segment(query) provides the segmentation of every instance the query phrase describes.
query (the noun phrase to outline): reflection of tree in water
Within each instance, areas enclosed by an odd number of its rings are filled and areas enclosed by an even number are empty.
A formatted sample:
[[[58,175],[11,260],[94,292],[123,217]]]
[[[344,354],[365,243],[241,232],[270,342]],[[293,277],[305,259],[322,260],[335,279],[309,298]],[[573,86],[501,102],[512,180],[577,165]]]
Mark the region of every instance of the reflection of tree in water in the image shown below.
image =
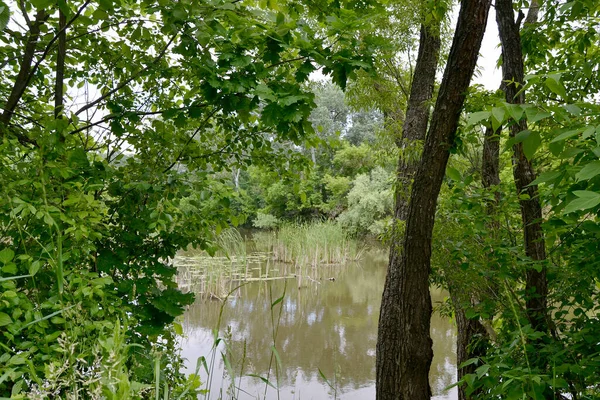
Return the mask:
[[[298,290],[296,280],[288,280],[285,297],[282,302],[274,307],[273,316],[276,324],[280,305],[282,312],[277,334],[276,346],[282,360],[283,370],[279,374],[279,386],[292,386],[300,372],[306,381],[318,379],[320,368],[331,382],[336,375],[339,389],[344,392],[375,384],[375,352],[378,314],[386,268],[386,259],[367,256],[360,264],[347,267],[326,267],[318,275],[337,277],[335,281],[323,279],[318,283],[307,281],[302,283],[307,285]],[[221,329],[231,326],[231,339],[229,344],[234,362],[240,359],[245,341],[247,359],[244,373],[251,373],[263,376],[267,374],[271,356],[272,334],[270,289],[273,301],[283,294],[285,283],[281,281],[248,283],[224,305]],[[432,381],[436,392],[452,383],[454,379],[453,331],[448,320],[437,317],[432,322],[432,333],[434,337],[434,352],[442,364],[432,366]],[[198,302],[189,309],[185,317],[185,332],[192,337],[199,330],[209,332],[216,327],[221,305],[220,301]]]

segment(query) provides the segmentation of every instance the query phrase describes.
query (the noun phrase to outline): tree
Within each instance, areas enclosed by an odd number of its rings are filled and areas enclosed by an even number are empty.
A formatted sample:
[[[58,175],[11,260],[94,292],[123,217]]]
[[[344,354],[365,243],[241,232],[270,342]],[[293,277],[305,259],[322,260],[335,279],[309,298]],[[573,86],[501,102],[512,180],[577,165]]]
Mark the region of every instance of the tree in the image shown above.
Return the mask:
[[[406,228],[401,251],[397,243],[392,244],[390,263],[383,294],[379,323],[377,350],[377,399],[424,399],[432,397],[428,376],[432,355],[429,327],[432,309],[429,291],[429,278],[431,255],[431,241],[437,197],[443,180],[451,144],[456,130],[461,109],[476,62],[488,15],[490,1],[473,1],[467,0],[462,2],[452,46],[424,147],[422,158],[416,173],[410,199]]]
[[[547,300],[548,290],[545,243],[542,227],[542,211],[539,199],[537,185],[531,183],[537,178],[531,162],[525,153],[522,142],[513,145],[514,156],[513,160],[515,185],[520,196],[520,202],[524,233],[525,250],[526,254],[537,265],[533,265],[526,271],[526,287],[527,295],[526,302],[528,318],[534,329],[543,332],[548,332],[547,309]],[[503,77],[506,100],[509,104],[525,104],[525,93],[522,89],[524,82],[524,70],[520,36],[519,32],[521,19],[515,21],[512,0],[498,0],[496,4],[497,21],[502,45],[503,65]],[[512,123],[509,131],[512,138],[521,132],[527,130],[527,120],[519,120]]]

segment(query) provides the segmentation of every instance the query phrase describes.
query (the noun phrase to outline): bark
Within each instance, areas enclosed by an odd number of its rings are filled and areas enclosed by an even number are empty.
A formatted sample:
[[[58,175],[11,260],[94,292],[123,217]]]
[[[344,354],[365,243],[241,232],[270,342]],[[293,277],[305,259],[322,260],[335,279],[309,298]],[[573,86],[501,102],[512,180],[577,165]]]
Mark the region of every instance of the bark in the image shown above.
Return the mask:
[[[56,67],[55,96],[55,107],[54,112],[55,118],[59,118],[62,115],[64,106],[64,95],[63,91],[64,83],[64,75],[66,52],[66,16],[62,10],[59,13],[59,28],[58,49]]]
[[[501,128],[495,132],[492,128],[488,127],[485,132],[483,148],[482,167],[482,186],[487,189],[500,184],[499,169],[499,152],[500,144],[499,140]],[[489,202],[487,206],[487,211],[488,215],[492,216],[492,226],[489,226],[494,234],[498,230],[498,226],[493,217],[496,213],[500,200],[500,193],[497,189],[494,193],[494,197],[493,201]]]
[[[471,319],[467,318],[463,307],[455,296],[455,292],[451,291],[451,296],[455,311],[455,317],[457,328],[457,366],[472,358],[478,358],[485,355],[487,338],[487,333],[485,328],[481,322],[477,319]],[[462,368],[458,368],[457,377],[460,382],[466,375],[474,373],[478,365],[474,364],[470,364]],[[458,385],[458,400],[465,400],[473,398],[480,393],[477,390],[468,397],[465,385]]]
[[[545,262],[546,254],[543,231],[541,226],[542,214],[537,185],[530,185],[537,177],[530,161],[524,155],[522,142],[513,146],[513,173],[517,191],[520,195],[527,194],[528,198],[520,197],[520,204],[521,214],[524,230],[525,254],[538,264],[539,271],[532,267],[526,271],[526,304],[527,318],[535,330],[548,332],[547,313],[547,279]],[[507,102],[514,104],[522,104],[526,101],[524,91],[520,91],[524,82],[524,74],[523,57],[520,38],[519,27],[514,18],[512,0],[496,0],[496,7],[497,22],[502,46],[504,88]],[[513,121],[509,131],[512,138],[521,131],[528,129],[526,120]]]
[[[33,58],[40,36],[40,26],[48,19],[48,14],[43,10],[39,10],[36,15],[35,19],[31,25],[24,52],[19,69],[18,74],[10,94],[4,105],[4,110],[0,118],[0,124],[8,125],[21,98],[28,84],[30,72],[32,67]],[[0,137],[4,135],[5,129],[0,129]]]
[[[379,322],[376,363],[376,392],[378,400],[395,399],[418,400],[431,398],[431,389],[429,383],[429,371],[433,354],[430,333],[430,320],[432,309],[429,287],[429,279],[431,256],[431,243],[437,198],[440,190],[463,103],[476,63],[487,20],[491,0],[463,0],[452,46],[425,143],[421,161],[416,172],[410,199],[405,234],[401,245],[392,244],[389,267],[383,294]]]
[[[407,111],[403,127],[401,146],[401,153],[397,171],[397,182],[395,194],[396,200],[396,219],[406,220],[408,211],[408,202],[411,183],[418,163],[418,159],[415,154],[415,142],[425,140],[430,111],[430,102],[432,98],[441,43],[440,36],[440,27],[439,22],[432,26],[421,25],[420,43],[419,52],[412,82]]]
[[[527,16],[525,20],[525,24],[537,23],[538,19],[539,9],[540,8],[539,4],[537,0],[532,0],[530,4],[529,10]]]

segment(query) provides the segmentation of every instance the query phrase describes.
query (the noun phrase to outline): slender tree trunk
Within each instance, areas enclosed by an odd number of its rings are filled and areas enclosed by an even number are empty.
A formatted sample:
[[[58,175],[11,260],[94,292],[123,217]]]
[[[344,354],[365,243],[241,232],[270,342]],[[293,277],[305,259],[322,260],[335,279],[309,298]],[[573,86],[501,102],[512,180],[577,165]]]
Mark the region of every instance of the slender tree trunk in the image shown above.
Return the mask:
[[[487,20],[491,0],[463,0],[452,46],[425,143],[421,161],[416,172],[410,199],[405,234],[401,245],[392,243],[389,267],[383,294],[379,322],[376,364],[376,387],[377,399],[400,399],[413,400],[430,399],[429,371],[433,354],[430,333],[430,321],[432,309],[429,287],[429,279],[431,255],[431,243],[437,199],[441,186],[463,103],[476,63]]]
[[[54,112],[55,118],[60,118],[64,110],[64,95],[63,91],[64,85],[64,75],[66,52],[66,16],[62,10],[59,13],[59,26],[58,28],[60,32],[58,40],[58,49],[56,67],[55,94],[55,107]]]
[[[526,255],[539,265],[538,269],[531,267],[526,272],[526,306],[528,319],[535,330],[548,332],[547,311],[547,276],[545,262],[546,254],[543,231],[541,226],[542,214],[537,185],[530,185],[537,178],[532,165],[523,152],[522,142],[513,146],[513,172],[516,188],[519,195],[527,194],[519,197],[520,207],[524,231],[525,251]],[[522,104],[526,101],[524,91],[520,91],[524,82],[524,72],[523,57],[518,23],[515,21],[512,0],[496,0],[496,7],[497,22],[502,45],[504,89],[507,103]],[[525,120],[514,121],[510,127],[510,136],[513,137],[520,132],[527,129],[527,124]]]
[[[450,290],[451,296],[455,311],[455,317],[457,328],[457,366],[472,358],[481,357],[485,354],[487,333],[485,328],[478,319],[470,319],[466,317],[466,314],[455,291]],[[469,374],[474,373],[478,365],[474,364],[470,364],[462,368],[458,368],[457,377],[459,381]],[[468,396],[464,384],[458,387],[458,400],[466,400],[472,398],[479,393],[477,391]]]
[[[457,328],[457,366],[472,358],[479,358],[485,355],[487,344],[485,342],[489,340],[488,333],[483,323],[478,319],[471,319],[467,318],[462,304],[467,304],[468,299],[461,298],[460,289],[454,288],[450,285],[450,294],[454,305]],[[482,162],[482,184],[484,188],[489,189],[500,184],[499,171],[499,136],[501,129],[495,131],[488,127],[485,131]],[[490,218],[488,228],[492,236],[496,239],[499,228],[499,222],[496,216],[500,198],[500,192],[495,190],[493,199],[487,203],[487,213]],[[457,377],[460,382],[466,375],[474,373],[478,365],[470,364],[457,370]],[[458,400],[465,400],[473,398],[480,393],[477,391],[468,396],[464,385],[459,385],[458,390]],[[492,265],[492,259],[488,265]],[[495,286],[492,281],[491,286]]]
[[[495,131],[490,127],[485,129],[484,138],[482,164],[482,184],[484,188],[489,189],[500,184],[499,170],[500,136],[501,128]],[[500,194],[499,190],[494,190],[494,200],[487,203],[487,214],[491,217],[490,228],[495,238],[499,228],[499,224],[496,215],[500,200]]]
[[[36,15],[36,19],[32,22],[18,74],[10,94],[4,105],[3,113],[0,115],[0,137],[4,135],[5,129],[1,127],[2,124],[8,125],[12,117],[16,107],[26,89],[28,82],[28,78],[31,70],[33,58],[36,49],[40,34],[40,28],[42,24],[48,18],[48,14],[43,10],[39,10]]]
[[[429,26],[421,25],[419,53],[412,82],[409,100],[403,128],[401,143],[401,152],[397,172],[397,182],[395,194],[396,200],[396,218],[400,220],[406,220],[408,211],[408,204],[411,183],[419,160],[415,148],[416,142],[424,140],[426,135],[430,112],[430,103],[433,93],[441,43],[440,36],[440,21]]]

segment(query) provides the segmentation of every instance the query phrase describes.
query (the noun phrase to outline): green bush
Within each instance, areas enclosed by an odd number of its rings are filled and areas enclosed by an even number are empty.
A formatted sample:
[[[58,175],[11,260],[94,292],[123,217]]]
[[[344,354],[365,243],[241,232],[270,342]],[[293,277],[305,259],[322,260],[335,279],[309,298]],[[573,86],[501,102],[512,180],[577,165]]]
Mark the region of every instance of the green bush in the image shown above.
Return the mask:
[[[367,234],[378,235],[384,233],[387,226],[387,219],[392,215],[393,209],[393,197],[392,184],[393,174],[386,171],[382,167],[377,167],[368,174],[360,174],[354,179],[352,188],[348,195],[348,209],[341,214],[338,218],[339,223],[352,235],[363,235]]]
[[[253,222],[253,226],[260,229],[271,229],[275,228],[279,226],[281,222],[278,218],[270,214],[266,214],[261,212],[258,212]]]

